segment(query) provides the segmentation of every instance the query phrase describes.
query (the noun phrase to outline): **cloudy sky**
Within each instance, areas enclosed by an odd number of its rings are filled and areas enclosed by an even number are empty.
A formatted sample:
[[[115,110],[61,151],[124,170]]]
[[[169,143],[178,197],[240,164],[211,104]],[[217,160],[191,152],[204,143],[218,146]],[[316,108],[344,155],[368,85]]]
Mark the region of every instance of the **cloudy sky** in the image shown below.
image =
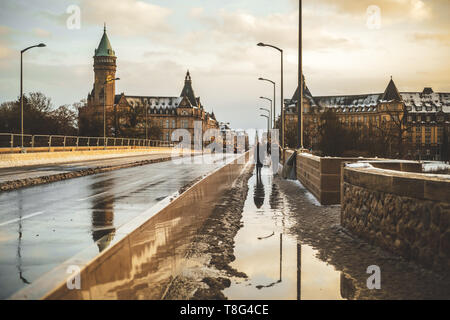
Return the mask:
[[[103,32],[103,23],[106,22],[109,38],[118,58],[118,77],[122,78],[116,85],[117,94],[175,96],[180,94],[186,70],[192,71],[194,89],[208,111],[214,111],[219,121],[228,121],[236,128],[264,128],[265,118],[258,117],[258,108],[269,104],[257,98],[262,95],[272,96],[270,84],[256,80],[260,76],[272,79],[279,83],[279,55],[277,51],[255,46],[260,41],[282,47],[285,52],[285,97],[291,97],[296,86],[297,74],[298,0],[72,0],[1,0],[0,5],[0,102],[15,99],[19,94],[20,49],[43,41],[48,47],[32,49],[25,54],[24,91],[40,91],[51,97],[55,106],[73,103],[86,97],[93,84],[92,56]],[[391,74],[400,91],[421,91],[424,86],[432,86],[435,91],[450,91],[450,35],[450,0],[303,0],[304,74],[312,95],[354,94],[384,91]],[[67,22],[71,15],[67,10],[72,5],[79,6],[81,14],[80,29],[68,29]]]

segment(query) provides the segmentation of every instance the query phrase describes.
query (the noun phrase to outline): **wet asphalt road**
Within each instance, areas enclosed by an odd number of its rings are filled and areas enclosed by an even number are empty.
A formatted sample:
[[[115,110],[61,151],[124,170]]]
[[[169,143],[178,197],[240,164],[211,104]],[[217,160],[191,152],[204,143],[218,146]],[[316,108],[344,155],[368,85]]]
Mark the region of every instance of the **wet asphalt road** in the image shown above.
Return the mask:
[[[223,165],[222,160],[212,164],[176,164],[169,161],[120,170],[21,189],[14,191],[0,193],[0,299],[4,299],[25,286],[96,241],[100,251],[107,247],[117,228],[198,177],[206,174]]]

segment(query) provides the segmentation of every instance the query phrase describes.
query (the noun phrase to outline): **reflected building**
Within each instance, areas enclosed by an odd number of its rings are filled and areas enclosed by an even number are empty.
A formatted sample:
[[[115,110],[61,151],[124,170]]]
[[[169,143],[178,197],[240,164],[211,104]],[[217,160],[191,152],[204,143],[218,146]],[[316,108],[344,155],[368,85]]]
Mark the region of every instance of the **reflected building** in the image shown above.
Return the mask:
[[[92,185],[93,193],[97,194],[107,192],[102,196],[94,199],[92,206],[92,238],[99,248],[99,252],[101,252],[108,247],[110,243],[113,239],[115,234],[114,219],[114,203],[115,197],[107,193],[114,186],[113,179],[103,180]]]

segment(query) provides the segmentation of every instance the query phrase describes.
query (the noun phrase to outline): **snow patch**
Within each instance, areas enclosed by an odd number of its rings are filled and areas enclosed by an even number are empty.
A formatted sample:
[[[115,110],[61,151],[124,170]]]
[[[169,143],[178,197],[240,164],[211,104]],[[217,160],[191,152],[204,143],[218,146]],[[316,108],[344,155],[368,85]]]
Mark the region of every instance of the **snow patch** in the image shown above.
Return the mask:
[[[307,198],[313,205],[318,206],[322,206],[319,201],[315,198],[315,196],[306,189],[300,181],[296,180],[286,180],[295,184],[300,188],[305,191],[305,194]]]
[[[447,164],[443,162],[425,162],[427,163],[423,163],[422,168],[423,168],[423,172],[433,172],[445,170],[450,170],[450,164]]]
[[[374,168],[370,163],[364,162],[355,162],[357,163],[346,164],[346,167],[353,168]]]

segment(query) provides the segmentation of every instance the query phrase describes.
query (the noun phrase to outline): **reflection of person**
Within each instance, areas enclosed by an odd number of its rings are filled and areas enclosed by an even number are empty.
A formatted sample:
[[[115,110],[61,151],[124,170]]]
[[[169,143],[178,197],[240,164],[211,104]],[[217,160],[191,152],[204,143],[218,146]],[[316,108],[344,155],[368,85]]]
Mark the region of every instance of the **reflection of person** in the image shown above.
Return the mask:
[[[257,169],[256,181],[256,185],[254,189],[254,200],[255,206],[259,209],[263,205],[265,196],[264,186],[262,181],[261,174],[261,168],[260,166],[259,169]]]
[[[257,174],[260,174],[261,172],[261,167],[263,166],[263,162],[264,160],[262,155],[261,154],[260,147],[260,143],[258,142],[256,146],[256,164]]]

